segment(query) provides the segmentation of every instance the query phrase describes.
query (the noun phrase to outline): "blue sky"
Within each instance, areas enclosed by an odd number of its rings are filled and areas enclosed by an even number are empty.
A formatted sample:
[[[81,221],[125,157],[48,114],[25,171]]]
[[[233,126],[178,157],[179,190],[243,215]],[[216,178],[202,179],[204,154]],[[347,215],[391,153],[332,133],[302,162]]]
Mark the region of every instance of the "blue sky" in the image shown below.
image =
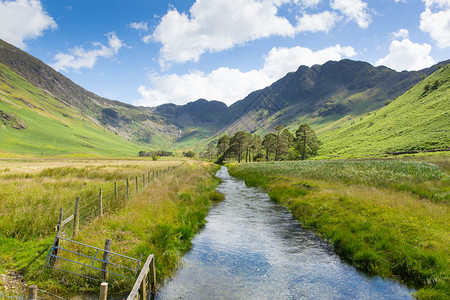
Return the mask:
[[[396,70],[418,70],[450,58],[450,0],[232,0],[175,0],[169,1],[131,0],[127,1],[111,0],[78,1],[58,0],[0,0],[0,38],[32,54],[85,88],[101,96],[135,105],[154,106],[169,102],[183,104],[201,98],[223,101],[229,105],[243,98],[252,91],[266,86],[302,65],[322,64],[329,60],[351,59],[365,61],[375,65],[385,65]]]

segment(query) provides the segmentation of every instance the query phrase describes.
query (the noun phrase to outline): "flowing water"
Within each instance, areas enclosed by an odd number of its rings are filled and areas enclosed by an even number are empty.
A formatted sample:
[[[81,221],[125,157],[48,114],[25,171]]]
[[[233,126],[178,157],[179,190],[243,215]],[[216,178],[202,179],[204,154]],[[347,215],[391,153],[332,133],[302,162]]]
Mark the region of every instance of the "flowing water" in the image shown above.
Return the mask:
[[[232,178],[224,166],[217,174],[223,181],[216,189],[225,195],[225,200],[210,210],[205,228],[194,238],[192,250],[184,256],[182,266],[177,274],[158,291],[155,299],[413,299],[411,295],[414,291],[398,283],[375,276],[367,276],[339,259],[329,246],[313,233],[304,229],[285,208],[272,202],[262,189],[246,187],[243,181]]]

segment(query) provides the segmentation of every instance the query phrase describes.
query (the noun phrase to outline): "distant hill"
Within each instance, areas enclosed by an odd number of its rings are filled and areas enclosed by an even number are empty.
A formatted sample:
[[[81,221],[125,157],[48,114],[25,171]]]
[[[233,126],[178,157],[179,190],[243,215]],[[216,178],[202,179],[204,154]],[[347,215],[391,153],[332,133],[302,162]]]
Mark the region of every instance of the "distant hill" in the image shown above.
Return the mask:
[[[322,155],[333,155],[346,156],[366,154],[377,154],[391,152],[404,152],[418,150],[450,149],[450,66],[448,65],[440,68],[433,74],[381,109],[366,114],[358,120],[343,128],[329,132],[321,136],[323,144],[321,151]]]
[[[368,63],[348,60],[332,61],[311,67],[302,66],[295,72],[290,73],[264,89],[252,92],[248,96],[228,107],[223,102],[200,99],[185,105],[165,104],[154,108],[134,106],[98,96],[86,90],[31,55],[0,40],[0,151],[41,154],[87,153],[133,155],[137,150],[156,149],[172,150],[185,149],[200,151],[209,143],[225,132],[232,134],[239,130],[262,134],[271,131],[276,125],[281,124],[293,130],[302,122],[308,122],[325,141],[324,148],[329,153],[336,151],[344,153],[330,137],[336,134],[344,139],[343,130],[366,118],[368,113],[375,112],[388,102],[392,101],[438,69],[438,65],[420,71],[410,72],[397,72],[385,67],[374,67]],[[434,135],[430,135],[430,143],[435,143]],[[448,61],[440,63],[446,66]]]
[[[312,67],[301,66],[296,72],[290,73],[266,88],[252,93],[242,100],[235,103],[230,107],[231,115],[238,117],[223,129],[227,132],[232,133],[238,130],[245,130],[253,132],[267,132],[279,124],[295,129],[302,122],[309,122],[314,129],[323,132],[335,129],[345,120],[381,108],[387,100],[395,99],[423,79],[438,69],[438,65],[420,71],[410,72],[398,72],[383,66],[375,67],[368,63],[348,60],[330,61],[322,65],[316,65]]]
[[[51,96],[45,91],[35,86],[0,62],[0,156],[11,154],[58,155],[65,154],[76,155],[83,153],[89,155],[126,156],[135,155],[139,151],[138,145],[129,142],[101,126],[91,117],[65,105]]]
[[[73,82],[41,61],[25,52],[1,40],[0,41],[0,62],[5,67],[18,74],[21,78],[42,91],[44,96],[49,96],[58,102],[61,109],[71,110],[102,127],[120,136],[124,139],[143,144],[148,146],[152,144],[169,147],[171,143],[167,136],[173,135],[177,132],[178,128],[171,124],[166,122],[153,113],[151,108],[137,107],[117,101],[113,101],[96,95],[86,90]],[[10,87],[14,86],[16,82],[9,82]],[[33,100],[39,102],[39,97]]]

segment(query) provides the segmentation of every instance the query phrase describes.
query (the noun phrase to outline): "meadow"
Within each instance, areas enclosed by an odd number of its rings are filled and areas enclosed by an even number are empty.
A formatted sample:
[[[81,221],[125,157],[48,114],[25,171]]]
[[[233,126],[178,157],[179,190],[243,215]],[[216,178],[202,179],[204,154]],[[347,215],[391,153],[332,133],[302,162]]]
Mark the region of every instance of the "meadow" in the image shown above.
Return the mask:
[[[252,164],[230,165],[230,174],[245,180],[248,185],[260,186],[268,190],[270,197],[288,208],[305,226],[313,229],[323,238],[333,245],[336,252],[343,258],[358,268],[369,273],[399,280],[418,289],[414,296],[420,299],[447,299],[450,295],[449,264],[450,250],[450,214],[449,203],[450,193],[448,157],[437,157],[425,159],[435,163],[409,160],[327,161],[277,162]]]
[[[59,295],[69,295],[75,293],[98,293],[98,284],[69,274],[43,267],[45,259],[55,236],[55,226],[58,222],[60,208],[63,208],[65,218],[72,213],[76,197],[80,197],[80,229],[76,241],[102,248],[106,239],[112,239],[112,251],[132,257],[138,258],[143,254],[144,259],[150,254],[155,254],[157,277],[160,281],[171,275],[176,268],[180,257],[190,246],[190,239],[203,225],[211,202],[221,200],[221,195],[214,191],[218,181],[213,175],[216,168],[213,164],[190,161],[156,161],[141,159],[27,159],[0,159],[0,273],[4,274],[11,270],[20,271],[28,285],[34,283]],[[129,282],[118,282],[110,287],[112,292],[123,292],[130,288]],[[98,214],[98,200],[100,187],[103,195],[103,217]],[[0,281],[0,294],[12,293],[10,287]],[[70,238],[73,227],[66,225],[64,234]],[[129,196],[126,198],[126,182],[129,178]]]

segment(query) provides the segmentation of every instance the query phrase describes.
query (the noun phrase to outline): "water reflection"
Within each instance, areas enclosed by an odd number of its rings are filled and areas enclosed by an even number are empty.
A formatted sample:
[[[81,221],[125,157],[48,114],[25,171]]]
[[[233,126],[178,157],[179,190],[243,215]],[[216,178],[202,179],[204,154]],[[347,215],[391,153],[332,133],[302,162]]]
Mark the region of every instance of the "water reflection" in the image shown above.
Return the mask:
[[[246,187],[244,182],[233,178],[229,175],[227,169],[223,167],[217,174],[223,181],[217,189],[225,195],[225,200],[211,210],[207,218],[208,222],[205,228],[193,241],[193,249],[183,258],[183,266],[172,280],[167,282],[158,292],[156,299],[412,299],[411,295],[413,291],[398,283],[364,275],[340,260],[332,251],[330,247],[311,232],[303,229],[299,223],[282,207],[270,201],[269,197],[260,189]]]

